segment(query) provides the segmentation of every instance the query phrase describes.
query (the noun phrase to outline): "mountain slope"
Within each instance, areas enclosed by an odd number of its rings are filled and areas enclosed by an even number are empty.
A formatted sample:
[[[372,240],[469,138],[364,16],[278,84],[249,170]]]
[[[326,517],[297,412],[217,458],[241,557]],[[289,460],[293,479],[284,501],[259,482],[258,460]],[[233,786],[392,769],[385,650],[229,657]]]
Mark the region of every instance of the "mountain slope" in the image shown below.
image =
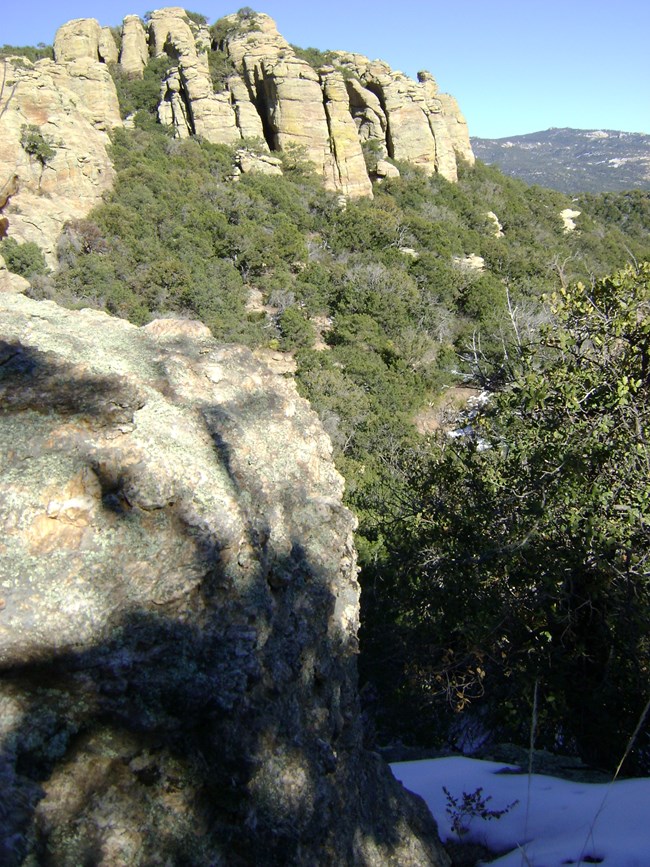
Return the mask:
[[[583,130],[567,128],[553,128],[545,131],[498,139],[471,138],[471,142],[476,158],[497,165],[507,174],[525,181],[556,189],[566,193],[618,191],[633,189],[650,189],[650,135],[608,130]]]

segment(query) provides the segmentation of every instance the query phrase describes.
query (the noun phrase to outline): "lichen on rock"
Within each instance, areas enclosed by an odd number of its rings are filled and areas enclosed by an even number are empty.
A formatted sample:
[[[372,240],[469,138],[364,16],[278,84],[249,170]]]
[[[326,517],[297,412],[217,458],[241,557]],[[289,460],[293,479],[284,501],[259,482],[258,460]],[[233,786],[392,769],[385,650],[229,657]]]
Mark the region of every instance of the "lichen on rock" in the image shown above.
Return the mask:
[[[12,293],[0,295],[0,594],[0,751],[0,810],[4,823],[0,860],[9,866],[24,863],[299,865],[446,865],[431,817],[418,799],[404,792],[377,755],[364,751],[356,684],[358,605],[352,516],[341,504],[343,482],[331,462],[331,447],[319,421],[293,384],[243,348],[218,345],[200,323],[164,319],[141,328],[92,310],[72,311]]]

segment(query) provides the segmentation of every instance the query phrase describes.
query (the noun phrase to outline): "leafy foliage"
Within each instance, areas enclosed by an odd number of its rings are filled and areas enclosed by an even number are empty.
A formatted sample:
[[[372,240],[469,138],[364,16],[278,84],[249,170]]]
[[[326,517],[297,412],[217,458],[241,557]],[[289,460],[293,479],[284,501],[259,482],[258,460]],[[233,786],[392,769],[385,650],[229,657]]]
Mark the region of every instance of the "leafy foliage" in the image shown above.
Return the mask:
[[[185,10],[185,14],[189,20],[200,26],[207,26],[208,22],[208,18],[204,15],[200,13]]]
[[[521,738],[531,686],[539,677],[545,689],[539,732],[546,746],[576,746],[586,758],[608,766],[621,753],[646,700],[650,678],[650,645],[646,636],[650,608],[650,265],[641,265],[587,286],[559,290],[550,297],[555,321],[542,337],[543,352],[524,356],[518,376],[471,421],[471,434],[440,446],[436,457],[416,456],[402,465],[408,494],[399,511],[399,528],[393,535],[398,578],[374,603],[389,606],[404,637],[401,671],[415,700],[432,707],[447,702],[461,710],[477,702],[484,722],[506,736]]]
[[[145,68],[142,78],[132,78],[125,74],[118,65],[113,64],[109,66],[116,88],[122,118],[141,112],[155,117],[160,97],[161,81],[165,76],[174,63],[168,56],[164,55],[157,58],[151,58]]]
[[[27,154],[33,157],[40,163],[43,168],[54,156],[56,152],[56,147],[54,142],[50,137],[43,134],[38,126],[34,125],[23,125],[21,128],[21,145]]]
[[[20,244],[12,238],[6,238],[0,244],[0,254],[4,259],[8,269],[14,273],[29,279],[36,275],[44,275],[49,271],[42,252],[38,245],[32,242],[27,242]]]

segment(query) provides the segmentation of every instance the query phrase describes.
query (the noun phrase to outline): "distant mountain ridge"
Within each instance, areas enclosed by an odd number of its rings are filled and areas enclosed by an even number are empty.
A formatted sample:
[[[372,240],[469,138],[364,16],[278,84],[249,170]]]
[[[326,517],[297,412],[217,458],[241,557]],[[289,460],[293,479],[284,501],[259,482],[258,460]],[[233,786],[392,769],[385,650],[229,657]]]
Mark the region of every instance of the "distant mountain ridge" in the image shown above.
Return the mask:
[[[619,191],[634,189],[650,190],[650,135],[610,130],[587,130],[567,128],[552,128],[545,131],[496,139],[471,138],[471,143],[476,157],[484,162],[496,164],[505,173],[529,182],[556,189],[565,193]]]

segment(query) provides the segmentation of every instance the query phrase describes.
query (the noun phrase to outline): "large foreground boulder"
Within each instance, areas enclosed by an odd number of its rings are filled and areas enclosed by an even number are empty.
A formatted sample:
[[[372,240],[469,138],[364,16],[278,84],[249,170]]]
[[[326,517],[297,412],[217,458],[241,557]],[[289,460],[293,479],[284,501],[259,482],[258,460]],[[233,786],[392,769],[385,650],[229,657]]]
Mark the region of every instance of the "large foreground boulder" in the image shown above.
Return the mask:
[[[350,513],[341,504],[342,481],[331,463],[329,442],[314,414],[289,380],[243,347],[218,346],[199,323],[159,320],[142,329],[95,311],[70,311],[14,293],[0,293],[0,778],[1,864],[112,865],[444,865],[433,821],[421,801],[405,792],[375,754],[364,751],[356,685],[358,595]]]

